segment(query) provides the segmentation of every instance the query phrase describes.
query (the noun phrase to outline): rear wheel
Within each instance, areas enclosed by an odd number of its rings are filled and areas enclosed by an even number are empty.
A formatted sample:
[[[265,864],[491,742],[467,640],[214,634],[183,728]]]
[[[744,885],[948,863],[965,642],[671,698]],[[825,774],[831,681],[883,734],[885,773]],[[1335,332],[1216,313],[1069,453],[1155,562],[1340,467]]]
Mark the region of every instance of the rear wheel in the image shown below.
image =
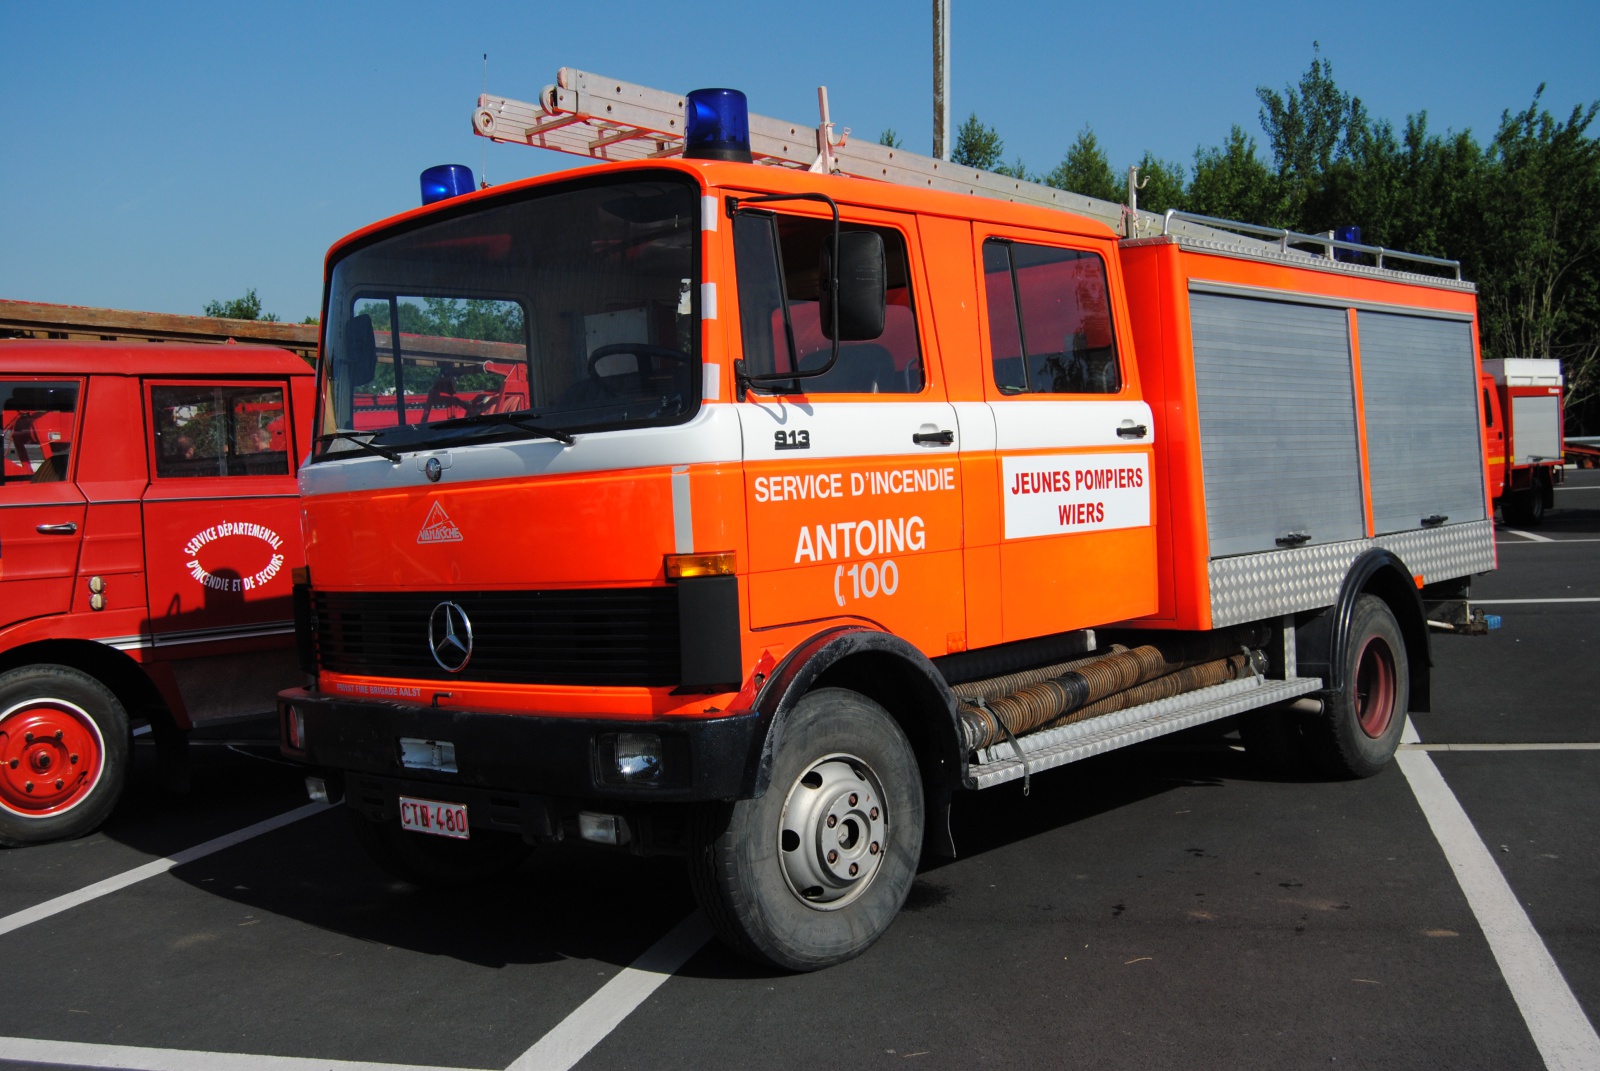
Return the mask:
[[[129,760],[129,727],[126,711],[115,695],[101,682],[78,670],[62,665],[33,665],[0,674],[0,846],[19,846],[82,836],[99,827],[111,813],[122,791]]]
[[[398,818],[375,821],[354,808],[346,807],[350,823],[357,840],[372,859],[389,874],[415,885],[430,888],[459,888],[483,882],[515,870],[530,855],[531,849],[518,835],[497,830],[472,830],[470,839],[462,840],[412,832],[401,828]]]
[[[697,898],[724,942],[746,957],[791,970],[817,970],[858,956],[887,930],[908,894],[920,855],[925,807],[916,757],[902,730],[880,705],[852,691],[830,688],[810,693],[797,704],[783,728],[768,790],[763,797],[702,810],[691,843],[691,874]]]
[[[1344,684],[1340,692],[1325,701],[1322,715],[1305,722],[1305,732],[1313,760],[1324,773],[1341,777],[1367,777],[1379,772],[1393,756],[1404,728],[1409,698],[1409,666],[1400,627],[1388,605],[1374,595],[1360,595],[1351,614],[1343,675]]]

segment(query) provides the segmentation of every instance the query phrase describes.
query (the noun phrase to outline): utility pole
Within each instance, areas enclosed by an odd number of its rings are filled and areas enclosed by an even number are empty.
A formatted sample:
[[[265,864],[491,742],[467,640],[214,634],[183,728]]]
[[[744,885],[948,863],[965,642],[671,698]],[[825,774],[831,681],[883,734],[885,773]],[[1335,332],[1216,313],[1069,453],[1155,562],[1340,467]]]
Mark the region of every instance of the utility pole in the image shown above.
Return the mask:
[[[950,40],[950,0],[933,0],[933,78],[934,134],[933,157],[948,161],[952,147],[950,111],[950,71],[949,62]]]

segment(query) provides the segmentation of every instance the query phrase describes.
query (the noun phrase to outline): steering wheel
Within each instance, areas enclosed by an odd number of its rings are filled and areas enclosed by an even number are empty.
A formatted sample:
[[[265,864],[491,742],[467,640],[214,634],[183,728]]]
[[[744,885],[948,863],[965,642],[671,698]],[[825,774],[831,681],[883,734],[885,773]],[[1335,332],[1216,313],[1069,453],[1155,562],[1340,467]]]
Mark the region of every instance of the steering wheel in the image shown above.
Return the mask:
[[[618,376],[602,376],[597,371],[598,362],[607,357],[622,353],[633,353],[641,365],[646,358],[657,365],[663,362],[685,369],[694,363],[694,359],[683,351],[641,343],[615,343],[599,347],[589,355],[587,362],[587,375],[614,396],[619,393],[606,381],[622,378]],[[646,371],[640,367],[641,376]]]

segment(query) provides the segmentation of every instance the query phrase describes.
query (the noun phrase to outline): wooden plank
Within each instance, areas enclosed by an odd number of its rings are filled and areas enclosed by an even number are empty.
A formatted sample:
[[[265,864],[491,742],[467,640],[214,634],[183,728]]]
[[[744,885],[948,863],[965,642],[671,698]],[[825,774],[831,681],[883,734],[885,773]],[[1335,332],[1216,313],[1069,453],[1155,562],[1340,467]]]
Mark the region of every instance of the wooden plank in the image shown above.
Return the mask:
[[[40,331],[98,338],[109,336],[220,342],[230,338],[242,341],[266,342],[299,350],[315,350],[318,344],[320,328],[316,325],[206,317],[18,301],[0,299],[0,328]]]

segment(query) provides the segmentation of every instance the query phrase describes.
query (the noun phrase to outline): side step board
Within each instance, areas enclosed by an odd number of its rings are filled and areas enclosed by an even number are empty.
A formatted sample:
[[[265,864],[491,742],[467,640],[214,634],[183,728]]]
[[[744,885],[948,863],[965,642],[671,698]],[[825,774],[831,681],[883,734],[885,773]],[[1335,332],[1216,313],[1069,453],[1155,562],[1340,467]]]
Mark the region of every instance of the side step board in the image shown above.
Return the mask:
[[[1017,738],[1027,767],[1008,741],[978,751],[967,772],[977,788],[986,788],[1106,752],[1250,710],[1289,700],[1324,687],[1320,677],[1300,677],[1277,681],[1252,676]]]

